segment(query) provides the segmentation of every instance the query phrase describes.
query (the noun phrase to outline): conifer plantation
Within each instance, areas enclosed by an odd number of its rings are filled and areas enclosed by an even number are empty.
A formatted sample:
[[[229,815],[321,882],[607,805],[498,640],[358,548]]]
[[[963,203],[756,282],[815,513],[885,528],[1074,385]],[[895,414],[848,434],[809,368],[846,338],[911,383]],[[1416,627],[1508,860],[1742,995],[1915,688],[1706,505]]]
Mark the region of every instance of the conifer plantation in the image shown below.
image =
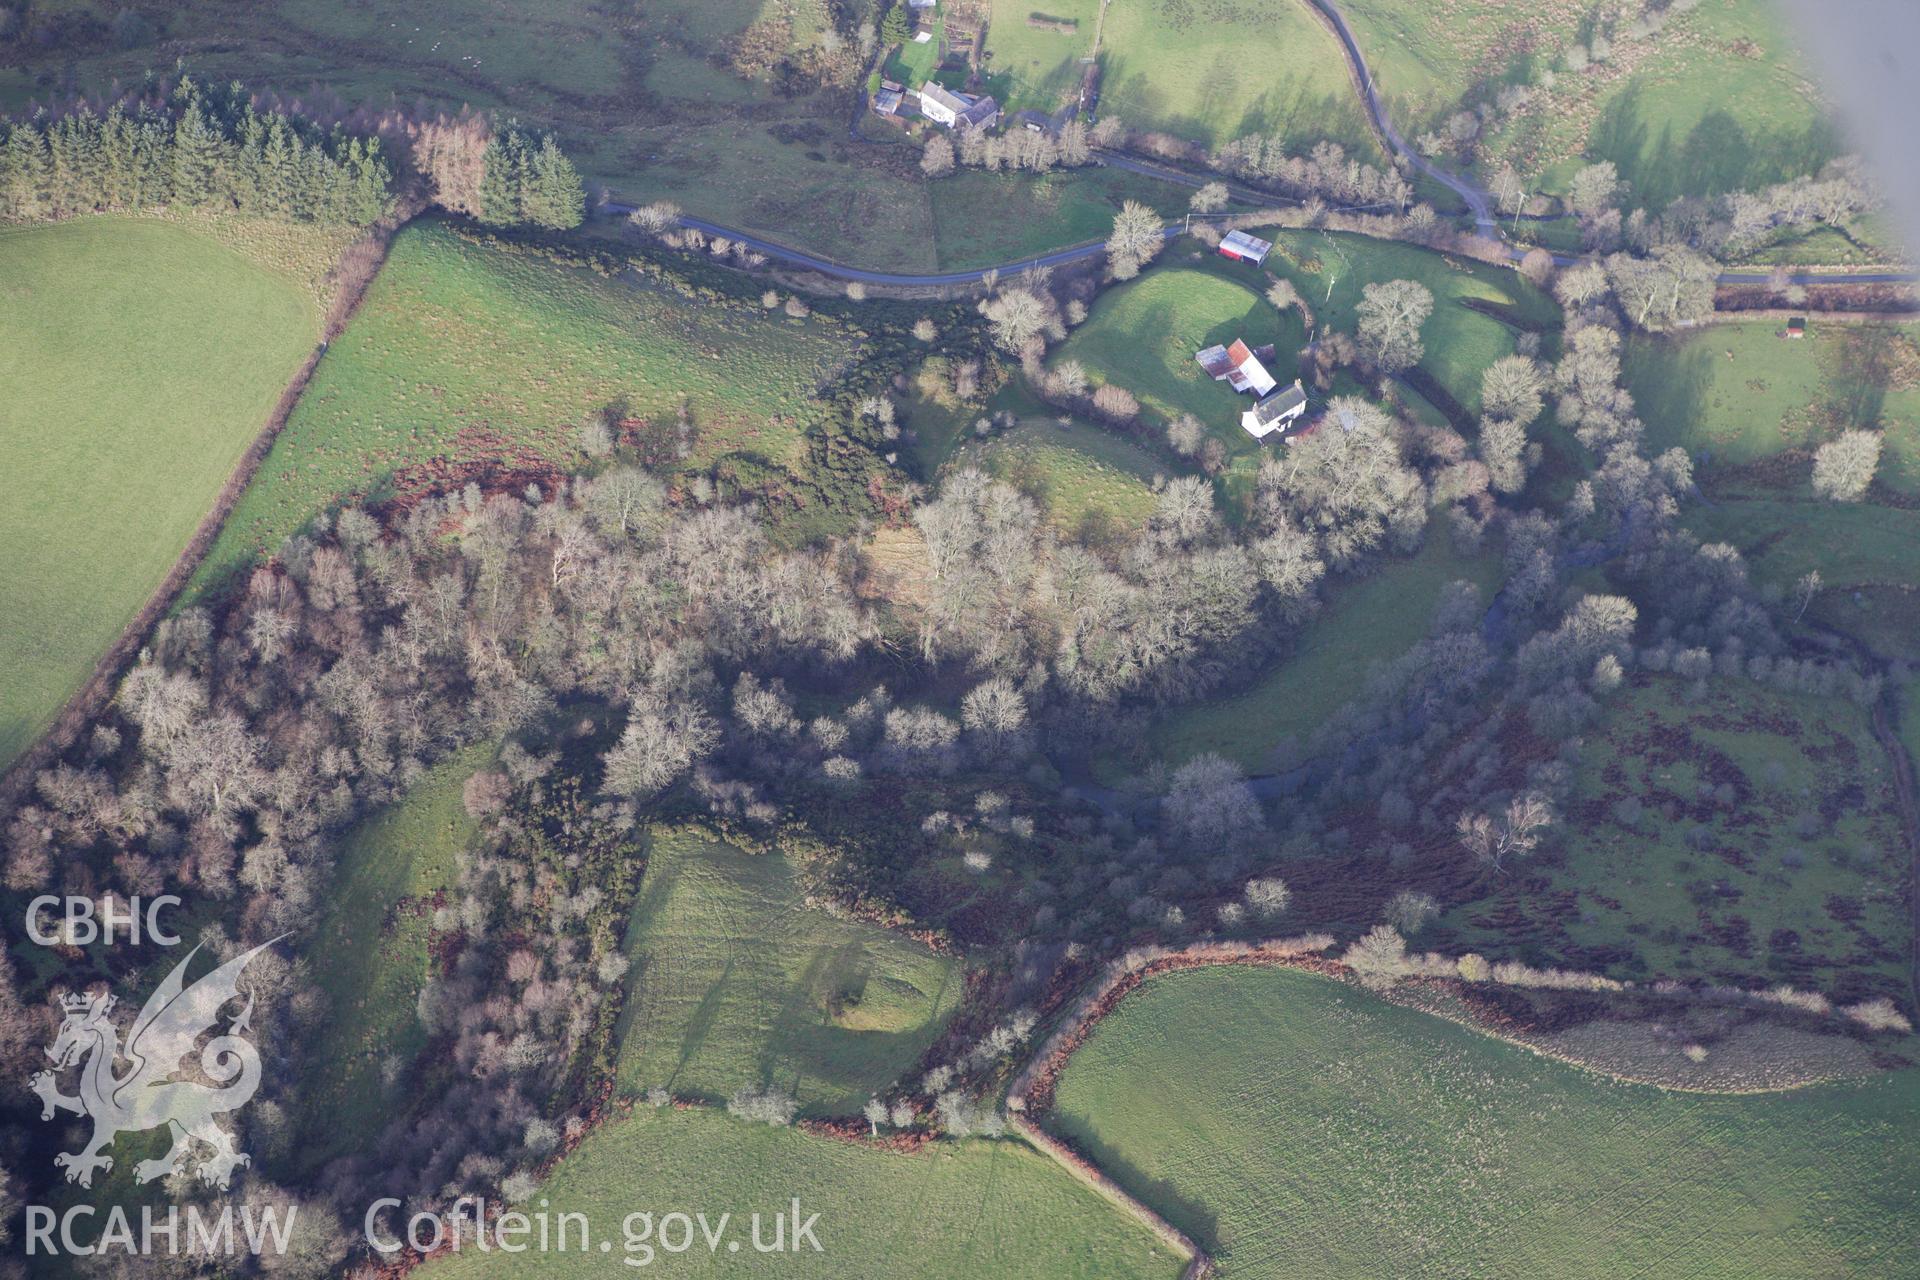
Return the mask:
[[[182,208],[331,226],[368,226],[390,209],[406,171],[421,170],[437,203],[495,226],[530,225],[564,231],[582,223],[584,200],[579,173],[551,135],[527,131],[514,122],[495,134],[482,118],[468,117],[455,126],[384,120],[385,130],[402,137],[404,154],[391,158],[381,137],[355,133],[276,109],[265,109],[237,82],[216,89],[184,75],[166,92],[112,104],[102,116],[84,102],[63,113],[36,112],[31,118],[0,123],[0,218],[16,221],[56,220],[80,214]],[[470,190],[453,189],[446,139],[452,134],[470,141],[469,154],[478,156],[459,177]]]

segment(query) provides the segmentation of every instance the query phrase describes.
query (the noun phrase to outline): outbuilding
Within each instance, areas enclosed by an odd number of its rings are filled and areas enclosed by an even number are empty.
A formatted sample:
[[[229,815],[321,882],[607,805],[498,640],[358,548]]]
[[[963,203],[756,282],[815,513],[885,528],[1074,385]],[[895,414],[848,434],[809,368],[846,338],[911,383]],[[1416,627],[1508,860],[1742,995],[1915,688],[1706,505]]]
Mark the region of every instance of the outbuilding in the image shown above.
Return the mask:
[[[1236,229],[1227,232],[1220,242],[1218,253],[1237,261],[1249,261],[1259,266],[1274,247],[1272,243]]]
[[[1262,363],[1242,340],[1236,339],[1231,345],[1211,347],[1196,353],[1196,359],[1214,380],[1227,382],[1236,391],[1264,395],[1277,385]]]

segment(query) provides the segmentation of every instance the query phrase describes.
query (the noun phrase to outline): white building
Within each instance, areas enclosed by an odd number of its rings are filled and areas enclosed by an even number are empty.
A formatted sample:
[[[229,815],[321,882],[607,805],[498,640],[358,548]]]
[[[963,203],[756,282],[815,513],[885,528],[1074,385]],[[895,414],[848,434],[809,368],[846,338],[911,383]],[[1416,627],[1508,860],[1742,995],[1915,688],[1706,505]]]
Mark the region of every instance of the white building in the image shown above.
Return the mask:
[[[1263,440],[1270,435],[1285,430],[1302,416],[1307,404],[1307,397],[1300,382],[1297,378],[1290,387],[1266,395],[1242,415],[1242,427],[1257,440]]]

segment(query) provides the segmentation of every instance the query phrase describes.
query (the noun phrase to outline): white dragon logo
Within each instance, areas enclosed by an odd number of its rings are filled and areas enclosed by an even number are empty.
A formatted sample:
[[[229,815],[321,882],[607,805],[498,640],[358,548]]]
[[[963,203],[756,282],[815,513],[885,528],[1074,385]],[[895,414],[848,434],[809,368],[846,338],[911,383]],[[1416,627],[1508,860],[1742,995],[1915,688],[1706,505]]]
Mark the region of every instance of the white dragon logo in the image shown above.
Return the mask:
[[[171,1079],[203,1034],[217,1023],[223,1005],[239,996],[238,979],[249,962],[277,938],[232,959],[188,987],[183,976],[199,945],[177,964],[142,1007],[122,1052],[118,1031],[109,1016],[116,1000],[108,993],[66,995],[60,1000],[65,1018],[47,1054],[56,1066],[31,1076],[29,1086],[43,1100],[42,1120],[64,1110],[93,1119],[94,1132],[83,1150],[53,1157],[69,1181],[90,1188],[94,1170],[111,1171],[113,1159],[100,1153],[119,1133],[168,1126],[173,1144],[161,1158],[141,1161],[135,1166],[136,1182],[145,1183],[181,1170],[196,1139],[214,1150],[196,1170],[202,1181],[227,1190],[234,1167],[250,1163],[250,1156],[235,1149],[233,1135],[213,1118],[249,1102],[260,1082],[261,1061],[256,1047],[239,1033],[249,1030],[252,996],[224,1033],[200,1047],[200,1067],[217,1085]],[[55,1074],[83,1061],[77,1097],[60,1093]],[[115,1065],[124,1059],[129,1070],[116,1076]]]

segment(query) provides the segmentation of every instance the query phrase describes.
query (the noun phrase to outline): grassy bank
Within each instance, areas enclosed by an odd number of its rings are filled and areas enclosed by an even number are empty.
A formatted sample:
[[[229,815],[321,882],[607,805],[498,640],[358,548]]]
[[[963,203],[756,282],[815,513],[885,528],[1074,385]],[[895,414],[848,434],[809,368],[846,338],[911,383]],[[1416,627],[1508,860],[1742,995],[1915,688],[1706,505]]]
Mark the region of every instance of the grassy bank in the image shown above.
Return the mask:
[[[617,280],[468,242],[439,223],[404,230],[349,328],[329,349],[286,429],[223,531],[195,584],[214,583],[331,506],[349,498],[376,502],[419,486],[442,485],[490,465],[534,477],[583,462],[577,443],[578,427],[616,402],[637,418],[671,421],[683,406],[693,425],[696,460],[743,449],[780,463],[801,447],[797,420],[818,382],[850,351],[847,342],[809,321],[695,304],[630,277]]]
[[[1181,1262],[1147,1231],[1036,1151],[1017,1141],[941,1142],[920,1154],[902,1155],[734,1119],[711,1110],[641,1110],[592,1134],[539,1189],[552,1214],[583,1213],[611,1251],[466,1253],[436,1261],[421,1273],[429,1280],[484,1280],[491,1277],[608,1275],[619,1259],[657,1261],[673,1274],[721,1277],[886,1277],[890,1280],[947,1280],[959,1276],[990,1276],[997,1280],[1175,1280]],[[762,1253],[751,1247],[751,1215],[762,1214],[762,1243],[771,1243],[773,1215],[788,1214],[797,1198],[802,1219],[818,1213],[813,1235],[821,1247]],[[732,1231],[711,1249],[696,1230],[692,1247],[678,1254],[661,1249],[658,1228],[677,1246],[679,1231],[662,1220],[673,1212],[703,1215],[717,1233],[726,1214]],[[624,1230],[641,1231],[635,1212],[647,1213],[650,1237],[630,1246]]]
[[[93,218],[47,227],[0,230],[0,466],[13,495],[0,509],[0,553],[9,567],[0,577],[0,766],[37,737],[161,581],[319,334],[320,314],[300,278],[261,266],[189,225],[127,218]]]
[[[661,1086],[678,1096],[723,1101],[738,1089],[773,1084],[796,1097],[810,1113],[854,1114],[869,1097],[914,1065],[958,1004],[963,983],[959,963],[876,926],[845,920],[808,906],[791,865],[777,855],[757,855],[677,832],[655,839],[626,942],[634,963],[620,1027],[619,1085],[630,1094]]]
[[[1306,1275],[1470,1275],[1487,1278],[1656,1276],[1698,1279],[1901,1274],[1920,1209],[1913,1182],[1897,1173],[1920,1155],[1920,1072],[1756,1097],[1707,1096],[1620,1085],[1309,974],[1225,966],[1161,976],[1124,1001],[1077,1052],[1060,1079],[1054,1125],[1130,1189],[1221,1257],[1224,1275],[1251,1279]]]

